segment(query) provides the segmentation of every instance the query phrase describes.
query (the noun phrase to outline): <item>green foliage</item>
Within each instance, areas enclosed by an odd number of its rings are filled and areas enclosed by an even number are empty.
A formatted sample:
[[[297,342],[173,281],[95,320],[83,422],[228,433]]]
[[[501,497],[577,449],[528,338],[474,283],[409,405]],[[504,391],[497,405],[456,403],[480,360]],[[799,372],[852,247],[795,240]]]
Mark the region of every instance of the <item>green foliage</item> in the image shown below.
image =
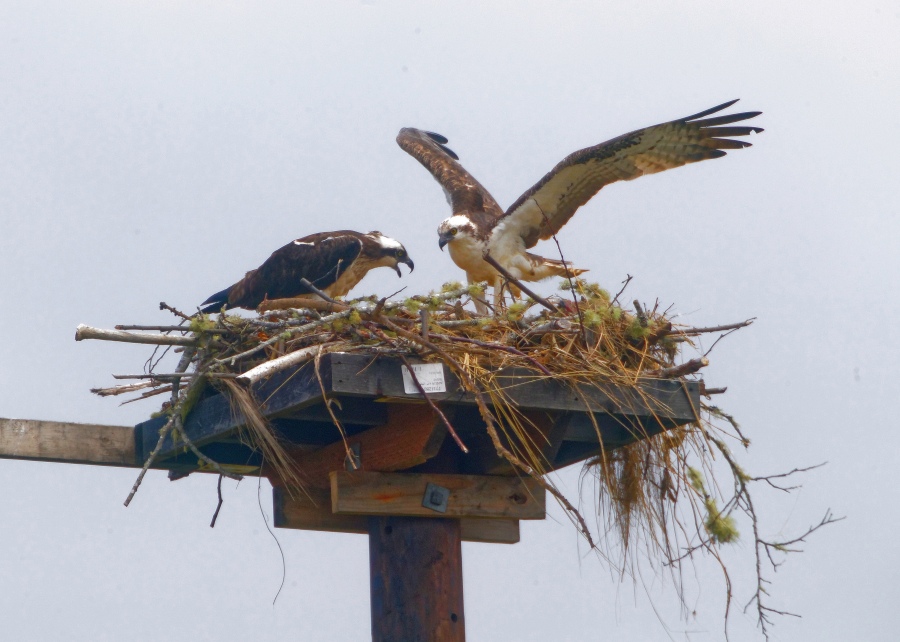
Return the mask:
[[[362,322],[362,318],[357,310],[353,310],[350,314],[347,320],[350,325],[354,326],[358,326]]]
[[[737,541],[739,537],[739,533],[733,516],[720,513],[714,499],[707,497],[704,503],[707,511],[707,516],[704,525],[712,540],[719,543],[731,543]]]
[[[206,314],[198,314],[191,318],[189,326],[190,331],[198,334],[206,332],[215,328],[216,326],[216,322],[210,319],[210,316]]]
[[[646,338],[650,332],[648,327],[643,325],[638,318],[634,318],[629,325],[626,332],[629,338],[633,340],[638,340]]]
[[[475,283],[469,285],[467,289],[467,293],[470,297],[477,298],[483,298],[485,288],[479,283]]]
[[[423,303],[413,298],[408,298],[402,303],[405,309],[412,314],[417,314],[423,305]]]
[[[441,288],[441,293],[446,294],[457,291],[464,289],[461,283],[456,281],[449,281],[451,282],[444,283]]]
[[[578,293],[589,299],[593,299],[609,303],[611,299],[609,292],[596,283],[589,282],[581,278],[576,278],[572,279],[564,279],[560,282],[559,289],[563,291],[569,291],[573,289]]]
[[[525,313],[532,304],[526,301],[527,302],[517,302],[508,306],[507,311],[507,319],[511,322],[513,322],[521,320]]]
[[[599,311],[595,309],[587,309],[582,312],[582,317],[584,321],[584,325],[589,328],[595,329],[601,326],[604,320],[603,314]]]
[[[704,481],[702,473],[697,469],[692,467],[688,467],[687,472],[688,479],[693,489],[704,496],[706,493]]]

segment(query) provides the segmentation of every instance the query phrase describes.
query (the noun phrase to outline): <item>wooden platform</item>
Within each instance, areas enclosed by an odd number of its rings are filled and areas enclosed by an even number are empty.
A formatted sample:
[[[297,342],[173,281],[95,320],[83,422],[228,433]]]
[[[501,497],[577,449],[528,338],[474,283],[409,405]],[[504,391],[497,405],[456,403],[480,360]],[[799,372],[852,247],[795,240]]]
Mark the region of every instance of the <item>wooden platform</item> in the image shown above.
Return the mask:
[[[214,392],[197,402],[183,429],[212,460],[239,468],[246,474],[266,474],[272,482],[276,527],[369,535],[373,640],[435,640],[439,642],[465,642],[461,541],[516,544],[520,537],[520,520],[544,519],[547,493],[538,480],[520,477],[496,451],[473,399],[450,371],[443,367],[444,392],[430,393],[470,451],[464,454],[420,394],[405,389],[399,359],[335,353],[322,357],[318,376],[311,362],[277,374],[253,386],[252,392],[301,474],[302,488],[283,482],[240,437],[244,421],[223,395]],[[507,404],[518,408],[522,430],[515,434],[501,423],[499,428],[506,447],[542,464],[545,471],[558,469],[697,419],[700,383],[646,378],[631,386],[572,385],[528,371],[506,370],[494,375]],[[130,427],[0,419],[0,457],[140,468],[155,446],[167,418],[161,417]],[[168,437],[153,468],[170,470],[176,477],[202,470],[195,455]],[[326,402],[343,425],[346,442],[334,424]]]
[[[584,386],[576,388],[529,371],[505,371],[497,377],[508,399],[522,410],[558,445],[547,450],[548,469],[557,469],[591,456],[600,451],[600,439],[608,450],[695,420],[700,401],[697,382],[645,379],[633,388]],[[320,364],[321,387],[311,363],[277,374],[253,388],[254,395],[282,438],[302,449],[314,450],[341,439],[324,405],[325,397],[339,400],[331,406],[349,436],[361,435],[374,427],[389,424],[389,407],[408,403],[424,405],[421,395],[405,393],[399,359],[337,353],[325,355]],[[213,459],[230,464],[260,465],[259,456],[236,437],[243,418],[233,412],[224,396],[216,395],[200,401],[189,416],[184,430]],[[474,455],[457,458],[458,472],[477,474],[498,474],[503,465],[486,445],[485,430],[471,394],[463,391],[456,377],[444,366],[447,392],[430,394],[453,417],[452,422]],[[139,461],[154,447],[166,418],[157,418],[137,425],[135,438]],[[159,466],[187,471],[196,467],[196,459],[168,439],[159,458]]]

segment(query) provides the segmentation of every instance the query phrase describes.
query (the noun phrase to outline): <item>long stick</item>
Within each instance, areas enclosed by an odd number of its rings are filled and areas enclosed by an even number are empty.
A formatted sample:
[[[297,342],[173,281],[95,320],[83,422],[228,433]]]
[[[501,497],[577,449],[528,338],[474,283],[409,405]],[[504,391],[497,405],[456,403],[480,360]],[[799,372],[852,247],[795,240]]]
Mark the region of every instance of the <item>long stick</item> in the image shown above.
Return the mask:
[[[173,428],[176,417],[180,415],[180,405],[187,396],[193,386],[202,383],[202,379],[196,378],[191,383],[183,398],[179,400],[179,386],[180,380],[174,380],[170,400],[172,415],[160,432],[160,436],[154,449],[147,458],[129,494],[124,503],[125,507],[128,507],[142,482],[147,471],[160,451],[166,438]],[[190,348],[185,350],[175,370],[182,372],[188,368],[195,354],[195,349]]]
[[[305,278],[301,278],[300,283],[321,298],[328,302],[333,304],[337,304],[338,302],[316,287],[309,281]]]
[[[122,380],[135,379],[166,380],[201,377],[218,378],[235,378],[239,375],[232,373],[211,372],[207,373],[199,372],[177,372],[164,374],[154,373],[117,375],[112,375],[114,379]]]
[[[238,360],[254,354],[269,346],[273,345],[283,339],[288,339],[293,334],[305,332],[319,326],[350,316],[353,310],[351,309],[324,317],[313,322],[303,325],[287,329],[282,333],[276,335],[252,348],[238,354],[215,360],[214,363],[219,364],[227,363],[232,364]]]
[[[135,391],[158,385],[151,381],[142,381],[142,382],[130,384],[126,384],[105,388],[91,388],[90,392],[104,397],[107,396],[112,396]]]
[[[236,378],[238,382],[244,385],[250,385],[277,372],[312,359],[320,348],[329,348],[341,342],[329,342],[300,349],[259,365],[237,376]]]
[[[644,373],[647,376],[651,376],[663,378],[673,378],[695,373],[705,366],[709,365],[709,360],[705,357],[692,359],[682,364],[666,368],[664,368]]]
[[[119,324],[115,326],[115,330],[138,330],[149,331],[172,332],[183,332],[181,333],[191,332],[190,326],[160,325],[127,325]],[[223,328],[211,328],[203,331],[207,333],[228,333],[234,331]]]
[[[674,328],[662,334],[664,336],[671,334],[690,336],[699,334],[730,330],[741,328],[751,325],[756,319],[755,317],[741,322],[711,327],[691,328]]]
[[[256,307],[259,312],[267,312],[276,310],[293,309],[306,309],[324,312],[332,312],[349,310],[351,306],[335,301],[336,302],[323,301],[311,298],[296,297],[292,298],[266,300]]]
[[[426,401],[432,410],[442,421],[448,430],[454,440],[462,451],[467,454],[469,451],[456,432],[454,428],[445,415],[433,401],[424,389],[417,377],[412,367],[403,354],[398,356],[407,369],[415,386]]]
[[[144,344],[161,345],[196,346],[197,342],[196,338],[175,336],[142,334],[137,334],[115,330],[105,330],[81,324],[76,327],[75,341],[80,341],[88,339]]]
[[[502,276],[515,285],[522,291],[534,300],[553,312],[558,311],[557,307],[553,305],[548,301],[538,295],[513,276],[488,253],[490,252],[484,252],[483,259],[498,271]]]

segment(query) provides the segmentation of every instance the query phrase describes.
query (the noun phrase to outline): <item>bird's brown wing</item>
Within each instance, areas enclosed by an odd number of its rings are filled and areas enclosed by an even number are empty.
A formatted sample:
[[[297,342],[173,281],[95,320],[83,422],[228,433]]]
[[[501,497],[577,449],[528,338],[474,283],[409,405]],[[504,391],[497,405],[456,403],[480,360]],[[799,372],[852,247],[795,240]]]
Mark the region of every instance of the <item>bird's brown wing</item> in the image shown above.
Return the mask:
[[[397,137],[397,142],[401,148],[421,163],[442,186],[452,209],[453,214],[474,214],[485,211],[492,218],[497,218],[503,215],[503,211],[491,195],[458,161],[458,156],[446,146],[448,140],[439,134],[412,128],[402,128]]]
[[[524,238],[527,249],[557,233],[580,207],[593,197],[605,185],[622,180],[629,180],[695,162],[724,156],[727,149],[738,149],[751,146],[749,142],[727,138],[762,132],[762,128],[728,125],[755,117],[762,112],[746,112],[703,119],[734,104],[735,100],[687,117],[634,131],[598,145],[577,151],[565,158],[536,184],[522,195],[506,212],[500,223],[506,228],[514,229]]]
[[[319,289],[324,289],[333,284],[360,254],[362,247],[361,234],[349,230],[314,234],[289,243],[276,251],[258,268],[247,273],[245,277],[228,290],[228,306],[255,309],[263,300],[293,297],[311,292],[299,282],[303,277]]]

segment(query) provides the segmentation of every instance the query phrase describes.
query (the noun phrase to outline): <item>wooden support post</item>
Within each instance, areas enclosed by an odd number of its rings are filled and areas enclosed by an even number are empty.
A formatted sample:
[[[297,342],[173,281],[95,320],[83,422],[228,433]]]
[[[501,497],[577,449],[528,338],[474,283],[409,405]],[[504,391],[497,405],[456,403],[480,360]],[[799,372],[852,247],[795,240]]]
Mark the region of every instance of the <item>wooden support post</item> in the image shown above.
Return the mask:
[[[454,519],[403,517],[370,517],[369,523],[370,573],[372,627],[372,642],[464,642],[465,636],[463,605],[462,560],[459,521]]]

